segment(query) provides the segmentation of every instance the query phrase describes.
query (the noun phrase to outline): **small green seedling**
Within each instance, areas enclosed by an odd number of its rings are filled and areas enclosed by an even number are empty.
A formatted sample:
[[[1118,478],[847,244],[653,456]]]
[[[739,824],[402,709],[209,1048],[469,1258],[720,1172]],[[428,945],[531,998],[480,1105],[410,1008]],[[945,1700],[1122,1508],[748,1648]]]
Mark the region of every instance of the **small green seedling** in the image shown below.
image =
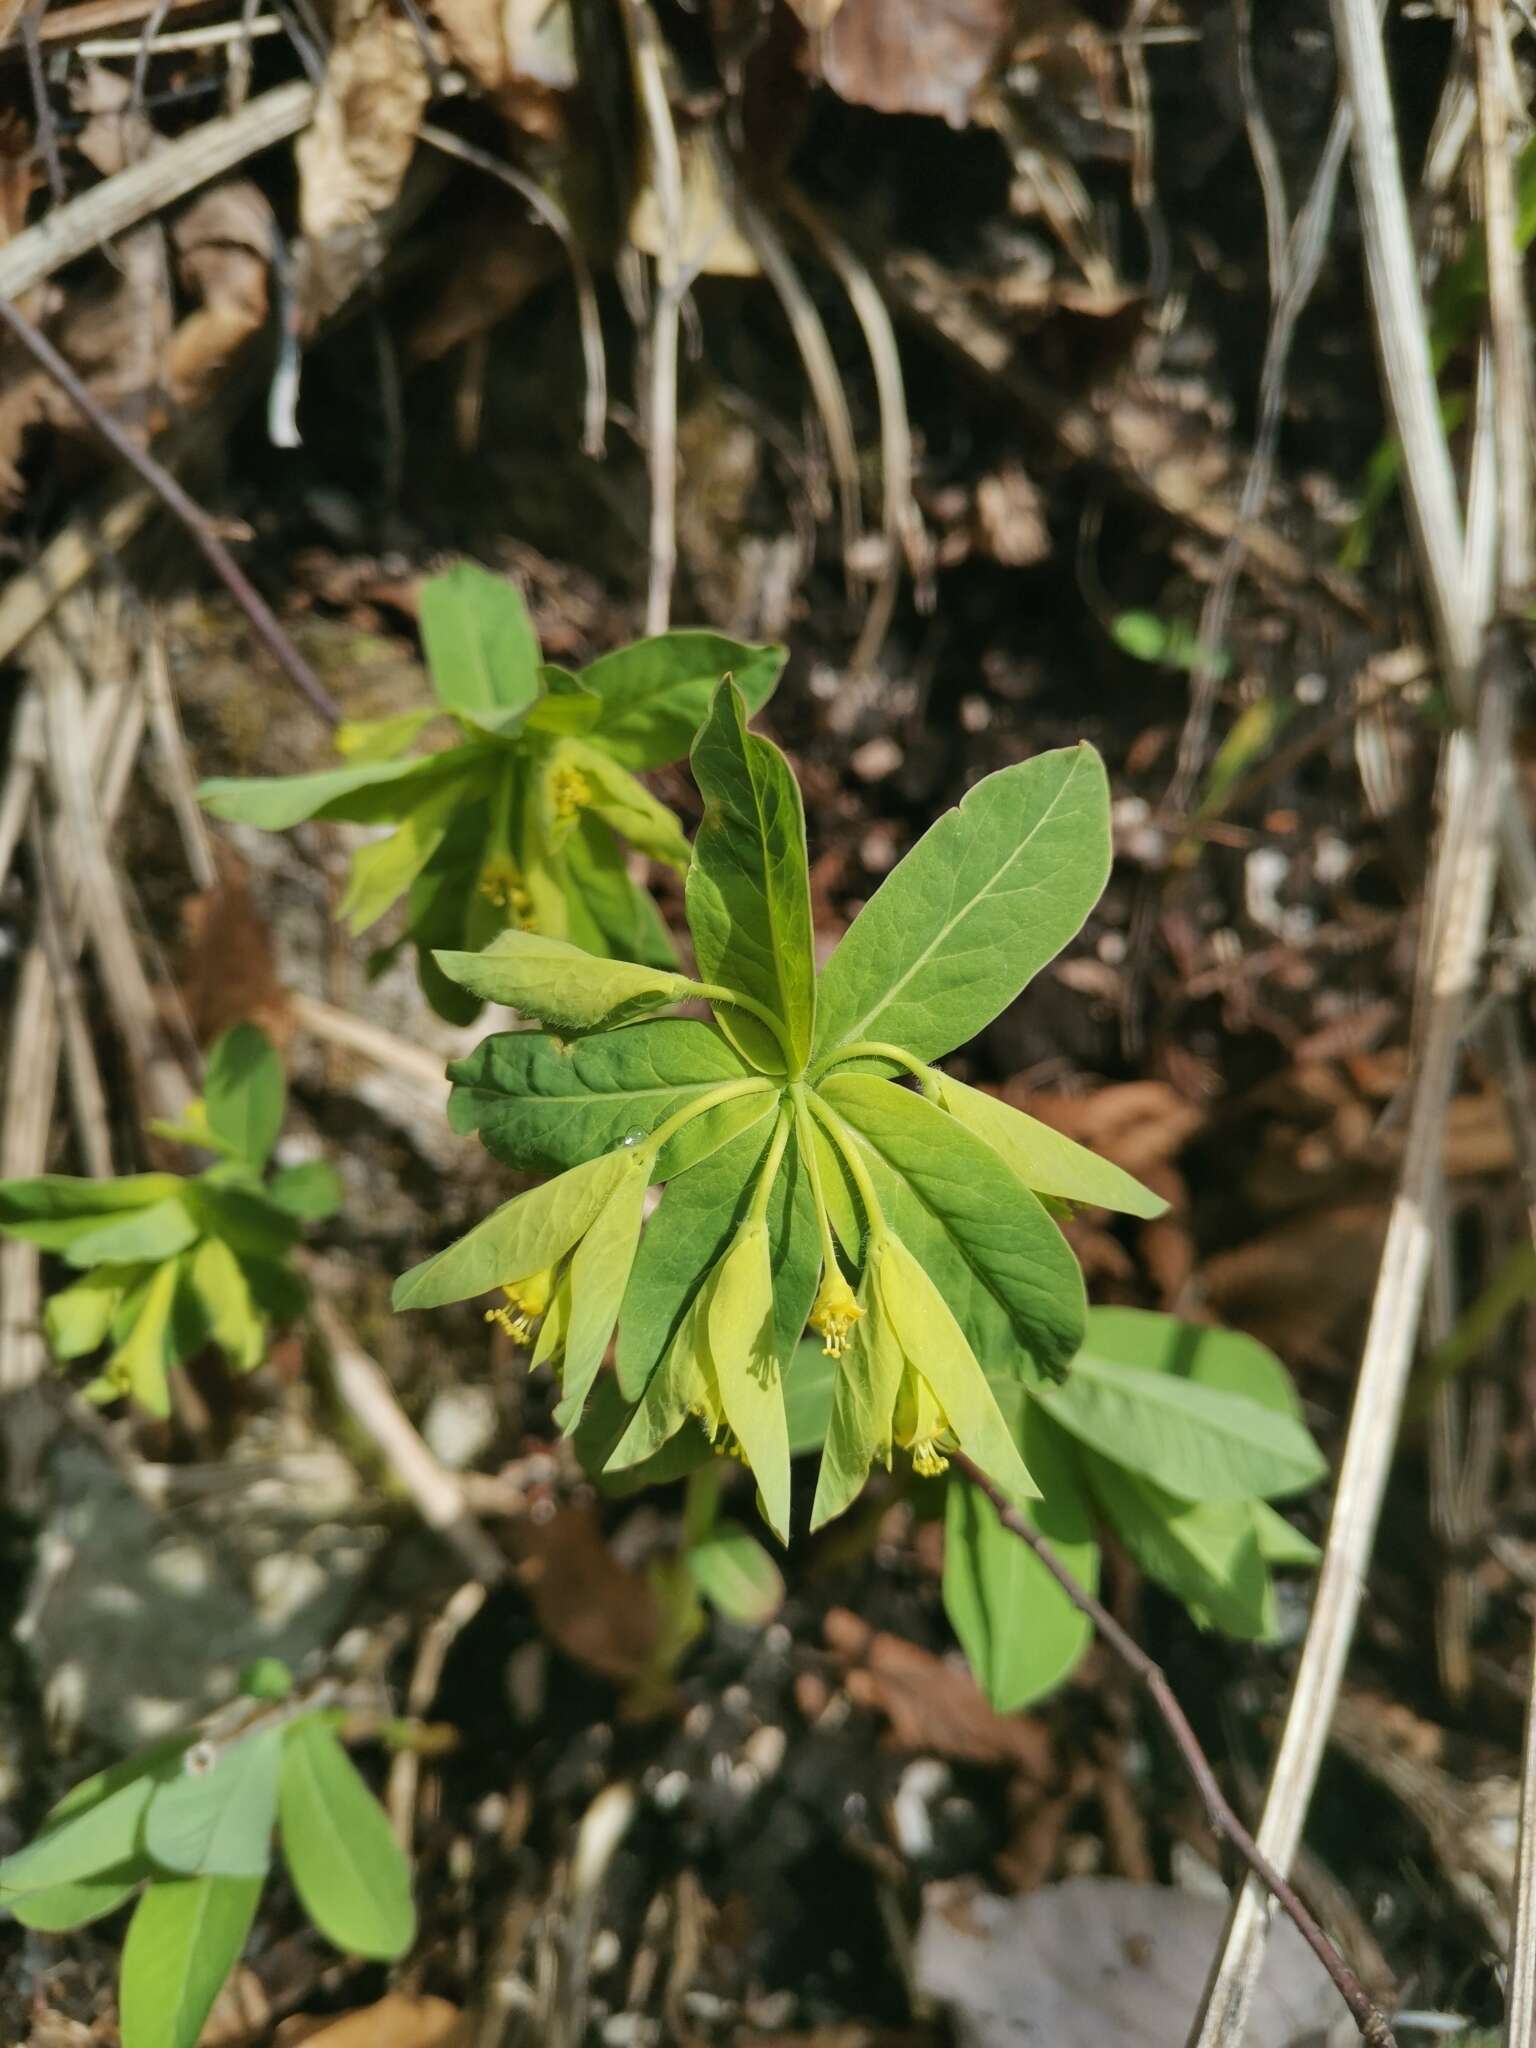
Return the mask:
[[[207,1346],[217,1347],[233,1370],[249,1371],[265,1359],[271,1323],[289,1321],[302,1312],[307,1293],[289,1258],[304,1223],[333,1214],[341,1195],[333,1169],[315,1161],[265,1173],[284,1115],[286,1092],[281,1060],[259,1029],[242,1023],[221,1037],[208,1055],[204,1100],[191,1106],[184,1124],[153,1126],[161,1136],[217,1154],[216,1163],[196,1178],[154,1171],[104,1180],[52,1175],[0,1182],[0,1234],[38,1244],[81,1275],[49,1297],[43,1315],[49,1346],[61,1362],[76,1361],[107,1346],[109,1355],[86,1397],[105,1402],[127,1395],[155,1416],[170,1413],[169,1371]]]
[[[241,1684],[251,1706],[215,1737],[184,1737],[161,1743],[80,1784],[52,1809],[34,1841],[0,1863],[0,1905],[29,1929],[58,1933],[104,1917],[138,1895],[123,1947],[119,1998],[122,2048],[192,2048],[248,1937],[271,1864],[274,1829],[299,1902],[316,1929],[343,1953],[385,1961],[403,1955],[416,1937],[409,1871],[384,1814],[337,1738],[343,1714],[328,1708],[298,1708],[284,1699],[289,1675],[266,1658]]]
[[[703,631],[678,631],[620,648],[574,674],[546,662],[521,598],[513,585],[467,562],[422,586],[421,627],[436,704],[400,717],[342,728],[337,739],[349,765],[301,777],[207,781],[200,798],[215,816],[272,830],[317,817],[395,828],[356,853],[343,909],[354,933],[366,930],[405,897],[405,942],[415,945],[423,990],[437,1012],[458,1023],[474,1019],[481,998],[445,977],[434,964],[436,949],[478,949],[507,929],[571,941],[588,953],[672,965],[672,943],[650,897],[631,883],[621,842],[683,872],[690,854],[678,819],[636,778],[683,755],[721,676],[729,672],[754,710],[772,693],[785,657],[782,647],[743,645]],[[408,754],[428,724],[446,716],[458,730],[455,743],[439,752]]]
[[[800,792],[782,754],[747,728],[744,701],[723,685],[691,755],[706,807],[687,881],[687,911],[702,979],[595,957],[541,936],[509,931],[482,952],[438,955],[447,978],[550,1028],[496,1035],[451,1068],[450,1121],[517,1170],[552,1175],[397,1283],[398,1308],[430,1307],[500,1289],[490,1315],[562,1377],[557,1418],[607,1482],[675,1479],[717,1448],[751,1467],[763,1517],[781,1541],[789,1533],[791,1456],[820,1451],[812,1528],[849,1507],[873,1466],[904,1452],[918,1478],[939,1475],[962,1450],[1092,1578],[1096,1508],[1150,1572],[1182,1595],[1200,1618],[1254,1637],[1274,1630],[1269,1563],[1300,1561],[1310,1548],[1265,1502],[1314,1483],[1323,1469],[1281,1368],[1248,1340],[1108,1310],[1087,1318],[1080,1272],[1056,1220],[1074,1202],[1154,1217],[1164,1204],[1111,1163],[931,1064],[987,1024],[1076,932],[1101,891],[1109,865],[1107,782],[1091,748],[1046,754],[986,778],[896,866],[816,975]],[[946,1597],[958,1631],[994,1698],[1013,1705],[1058,1683],[1083,1651],[1083,1623],[968,1485],[951,1482]],[[647,1014],[690,998],[709,1004],[713,1021]],[[808,1321],[824,1342],[821,1359],[800,1339]],[[616,1333],[614,1381],[597,1377]],[[665,1190],[646,1221],[649,1184]]]

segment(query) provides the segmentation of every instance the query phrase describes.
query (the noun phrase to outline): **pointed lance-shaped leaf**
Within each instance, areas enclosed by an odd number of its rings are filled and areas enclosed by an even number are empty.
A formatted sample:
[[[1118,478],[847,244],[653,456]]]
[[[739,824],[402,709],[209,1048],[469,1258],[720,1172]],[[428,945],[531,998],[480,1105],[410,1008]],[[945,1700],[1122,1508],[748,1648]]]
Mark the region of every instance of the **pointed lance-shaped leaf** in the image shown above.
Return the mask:
[[[767,1222],[749,1219],[738,1232],[709,1285],[706,1333],[723,1413],[757,1481],[765,1519],[781,1542],[788,1542],[790,1493],[788,1438],[774,1324],[774,1286]]]
[[[783,1023],[793,1072],[800,1071],[810,1050],[816,1015],[816,989],[804,817],[798,785],[783,755],[768,741],[747,731],[745,708],[738,690],[726,683],[717,692],[690,754],[695,777],[706,803],[686,884],[687,917],[702,978],[744,992]],[[716,1010],[721,1026],[754,1062],[769,1071],[781,1071],[785,1055],[756,1017],[722,1005]]]
[[[1102,761],[1090,746],[1047,753],[987,776],[929,829],[865,904],[830,959],[819,983],[816,1052],[823,1059],[858,1041],[891,1041],[929,1061],[974,1037],[1078,931],[1101,892],[1110,866],[1108,787]]]
[[[577,1248],[570,1268],[561,1373],[562,1397],[555,1418],[566,1435],[572,1433],[579,1422],[587,1396],[614,1332],[640,1237],[649,1173],[646,1163],[632,1147],[624,1156],[627,1171],[607,1197],[606,1203]]]
[[[435,1307],[478,1295],[553,1267],[578,1243],[608,1200],[633,1170],[634,1162],[623,1148],[577,1167],[508,1202],[446,1250],[412,1268],[395,1283],[392,1300],[396,1309]]]
[[[641,773],[685,756],[723,677],[731,677],[751,715],[770,697],[787,655],[783,646],[740,644],[708,632],[684,628],[612,651],[581,671],[578,681],[599,696],[603,707],[593,732],[608,753],[624,767]]]
[[[935,1069],[930,1070],[940,1106],[995,1149],[1029,1188],[1041,1195],[1148,1218],[1162,1216],[1169,1204],[1112,1162],[996,1097],[958,1082]]]
[[[420,593],[420,626],[435,691],[444,706],[471,719],[494,721],[500,714],[526,712],[540,695],[540,649],[528,612],[516,585],[464,560],[445,573],[425,580]]]
[[[433,958],[449,980],[487,1001],[503,1003],[557,1030],[576,1032],[612,1027],[685,998],[692,987],[685,975],[594,956],[574,945],[533,932],[509,929],[479,953],[437,951]]]

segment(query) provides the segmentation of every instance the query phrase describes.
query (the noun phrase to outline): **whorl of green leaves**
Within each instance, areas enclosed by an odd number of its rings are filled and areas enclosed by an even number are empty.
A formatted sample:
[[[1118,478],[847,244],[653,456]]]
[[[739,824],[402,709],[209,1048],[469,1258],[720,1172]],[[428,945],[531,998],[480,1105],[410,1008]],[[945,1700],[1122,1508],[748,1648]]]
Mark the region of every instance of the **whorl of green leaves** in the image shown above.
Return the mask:
[[[1040,1492],[999,1390],[1053,1384],[1080,1347],[1086,1314],[1080,1272],[1042,1193],[1157,1213],[1157,1199],[1103,1160],[929,1066],[985,1026],[1077,932],[1109,870],[1108,800],[1103,765],[1088,746],[1043,755],[985,778],[923,837],[867,904],[817,976],[800,789],[779,750],[747,729],[748,702],[729,682],[716,690],[691,752],[706,809],[687,875],[687,913],[701,980],[596,958],[512,931],[476,955],[440,954],[445,975],[558,1030],[493,1036],[453,1069],[452,1120],[512,1166],[554,1175],[397,1283],[396,1306],[413,1309],[503,1289],[496,1315],[525,1340],[543,1317],[538,1357],[562,1364],[562,1423],[573,1431],[614,1330],[619,1390],[631,1407],[605,1458],[612,1473],[642,1466],[681,1434],[734,1450],[754,1471],[764,1518],[783,1540],[791,1520],[786,1382],[808,1319],[839,1363],[813,1519],[821,1522],[849,1504],[873,1463],[907,1452],[918,1472],[937,1471],[958,1447],[1021,1503]],[[645,1016],[689,996],[709,1003],[713,1021]],[[648,1222],[643,1193],[655,1181],[666,1189]]]
[[[44,1309],[45,1332],[56,1359],[73,1362],[106,1347],[107,1359],[86,1397],[106,1402],[126,1394],[153,1415],[169,1414],[169,1370],[211,1344],[238,1371],[250,1371],[266,1357],[270,1325],[301,1313],[306,1290],[288,1260],[304,1222],[327,1217],[338,1206],[341,1188],[331,1168],[317,1161],[265,1173],[284,1115],[286,1089],[281,1060],[259,1029],[242,1024],[223,1035],[208,1055],[204,1100],[191,1106],[184,1124],[153,1126],[162,1137],[216,1154],[216,1163],[198,1177],[149,1172],[103,1180],[54,1175],[0,1182],[0,1234],[27,1241],[55,1254],[80,1277],[49,1296]]]
[[[423,990],[438,1013],[462,1023],[478,1015],[483,993],[470,976],[449,977],[433,955],[479,951],[507,930],[573,943],[584,952],[666,968],[674,964],[670,939],[651,899],[628,879],[623,844],[683,872],[690,854],[678,819],[636,778],[684,755],[721,677],[730,674],[752,710],[770,696],[785,658],[782,647],[743,645],[704,631],[680,630],[615,650],[574,674],[545,662],[522,599],[512,584],[466,562],[422,586],[421,629],[436,704],[417,713],[342,727],[337,738],[348,765],[298,777],[208,780],[199,795],[215,816],[276,831],[315,817],[395,828],[356,852],[343,911],[355,933],[365,931],[405,897],[404,939],[415,946]],[[440,752],[408,753],[433,720],[449,721],[456,738]]]

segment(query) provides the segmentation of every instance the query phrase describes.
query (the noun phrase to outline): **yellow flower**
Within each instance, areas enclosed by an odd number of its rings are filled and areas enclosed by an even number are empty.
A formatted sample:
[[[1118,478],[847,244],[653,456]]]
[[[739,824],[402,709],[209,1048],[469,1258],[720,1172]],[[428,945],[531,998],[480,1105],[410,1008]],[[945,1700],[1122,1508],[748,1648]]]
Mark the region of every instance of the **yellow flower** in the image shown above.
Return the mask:
[[[936,1476],[948,1468],[948,1453],[958,1446],[947,1415],[928,1381],[909,1360],[905,1367],[897,1397],[893,1423],[893,1437],[896,1444],[911,1451],[914,1470],[921,1476]]]
[[[479,892],[497,907],[506,910],[521,928],[530,930],[529,915],[533,904],[516,865],[508,855],[500,854],[489,858],[482,868],[478,883]]]
[[[587,777],[578,769],[565,765],[554,767],[550,784],[552,803],[557,818],[570,818],[591,801],[592,791]]]
[[[506,1298],[506,1304],[485,1311],[485,1319],[500,1326],[513,1342],[526,1346],[532,1337],[534,1323],[546,1313],[555,1284],[555,1270],[548,1268],[521,1280],[503,1285],[501,1291]]]
[[[838,1357],[845,1351],[848,1334],[853,1324],[864,1316],[865,1312],[838,1266],[829,1263],[824,1269],[820,1286],[809,1316],[810,1325],[824,1338],[823,1350],[826,1355]]]

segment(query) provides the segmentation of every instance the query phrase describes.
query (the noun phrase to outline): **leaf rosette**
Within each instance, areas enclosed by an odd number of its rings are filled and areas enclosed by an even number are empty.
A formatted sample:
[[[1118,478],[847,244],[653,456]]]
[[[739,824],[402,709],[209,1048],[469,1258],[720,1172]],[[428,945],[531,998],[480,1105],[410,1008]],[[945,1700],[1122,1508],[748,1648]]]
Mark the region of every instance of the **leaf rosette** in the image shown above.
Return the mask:
[[[608,1472],[634,1472],[689,1432],[751,1466],[764,1519],[783,1541],[790,1524],[790,1410],[808,1322],[836,1368],[812,1521],[842,1512],[874,1465],[901,1457],[928,1475],[961,1450],[1021,1504],[1039,1497],[1010,1388],[1053,1386],[1083,1342],[1085,1306],[1081,1273],[1052,1211],[1073,1200],[1155,1216],[1162,1203],[1110,1163],[933,1066],[1003,1010],[1078,931],[1103,887],[1111,854],[1103,764],[1089,746],[1043,754],[985,778],[894,867],[817,975],[801,792],[782,753],[747,727],[750,703],[729,680],[716,689],[690,755],[706,808],[687,872],[686,909],[699,978],[643,961],[619,963],[541,934],[507,931],[477,952],[440,950],[436,965],[448,980],[547,1028],[494,1035],[452,1068],[451,1121],[516,1169],[553,1175],[399,1280],[395,1305],[414,1309],[501,1291],[489,1313],[562,1375],[561,1424],[575,1431],[610,1342],[627,1417],[605,1435]],[[710,1017],[656,1015],[690,1000]]]
[[[414,945],[423,992],[438,1012],[456,1023],[473,1021],[483,998],[473,979],[444,973],[434,955],[478,951],[506,930],[569,942],[587,954],[673,966],[672,942],[651,900],[628,876],[625,845],[683,873],[690,854],[679,820],[638,778],[684,755],[721,675],[731,673],[753,709],[770,696],[785,658],[782,647],[743,645],[704,631],[680,630],[615,650],[575,674],[547,662],[516,586],[466,561],[422,585],[421,628],[435,704],[410,714],[343,726],[337,737],[346,765],[298,777],[209,780],[198,793],[217,817],[276,831],[313,818],[386,828],[356,851],[342,911],[355,934],[368,930],[404,899],[404,934],[374,957],[381,968],[400,945]],[[411,752],[433,723],[454,737],[438,751]]]

